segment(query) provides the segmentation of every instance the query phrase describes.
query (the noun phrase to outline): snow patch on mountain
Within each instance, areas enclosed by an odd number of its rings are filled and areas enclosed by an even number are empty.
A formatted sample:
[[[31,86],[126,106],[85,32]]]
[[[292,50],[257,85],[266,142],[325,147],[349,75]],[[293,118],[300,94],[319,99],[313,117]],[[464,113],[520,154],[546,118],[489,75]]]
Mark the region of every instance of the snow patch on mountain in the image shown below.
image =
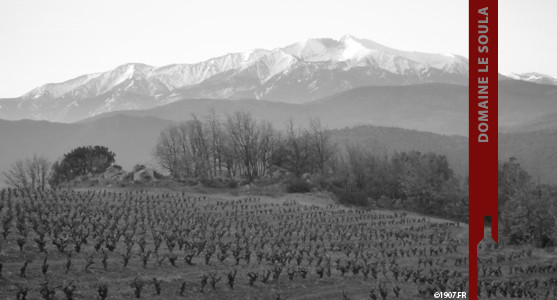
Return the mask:
[[[510,72],[508,73],[502,73],[502,75],[515,80],[519,80],[531,82],[535,83],[544,84],[557,85],[557,78],[553,77],[549,75],[533,72],[521,73],[514,73]]]
[[[44,85],[32,90],[26,94],[21,97],[25,99],[31,98],[35,99],[42,96],[49,96],[55,98],[61,97],[69,91],[84,85],[88,83],[91,80],[102,74],[103,73],[98,73],[94,74],[90,74],[81,76],[61,83],[51,83]]]

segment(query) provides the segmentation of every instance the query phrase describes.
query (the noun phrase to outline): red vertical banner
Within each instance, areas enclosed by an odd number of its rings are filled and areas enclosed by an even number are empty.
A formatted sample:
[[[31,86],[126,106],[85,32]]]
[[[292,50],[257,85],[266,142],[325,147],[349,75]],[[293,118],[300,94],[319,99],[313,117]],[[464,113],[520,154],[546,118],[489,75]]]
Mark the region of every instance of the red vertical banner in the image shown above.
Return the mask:
[[[469,0],[469,127],[469,299],[477,299],[478,283],[477,247],[484,235],[484,217],[491,217],[492,238],[498,243],[498,0]]]

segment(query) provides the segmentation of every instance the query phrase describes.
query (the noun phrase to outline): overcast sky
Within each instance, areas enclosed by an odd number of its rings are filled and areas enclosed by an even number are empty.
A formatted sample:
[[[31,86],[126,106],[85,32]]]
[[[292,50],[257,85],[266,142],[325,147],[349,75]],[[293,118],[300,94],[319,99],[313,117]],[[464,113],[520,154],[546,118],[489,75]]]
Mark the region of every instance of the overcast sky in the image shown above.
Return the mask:
[[[340,38],[344,33],[371,40],[397,49],[444,53],[452,53],[468,56],[468,0],[330,0],[220,0],[163,0],[151,1],[129,0],[122,1],[110,0],[83,1],[73,0],[0,0],[0,97],[16,97],[44,83],[64,81],[83,74],[105,71],[128,62],[139,62],[157,66],[176,63],[195,63],[215,56],[257,48],[271,49],[313,37]],[[500,0],[500,71],[528,72],[535,71],[557,76],[557,27],[554,14],[557,10],[557,1],[547,0]]]

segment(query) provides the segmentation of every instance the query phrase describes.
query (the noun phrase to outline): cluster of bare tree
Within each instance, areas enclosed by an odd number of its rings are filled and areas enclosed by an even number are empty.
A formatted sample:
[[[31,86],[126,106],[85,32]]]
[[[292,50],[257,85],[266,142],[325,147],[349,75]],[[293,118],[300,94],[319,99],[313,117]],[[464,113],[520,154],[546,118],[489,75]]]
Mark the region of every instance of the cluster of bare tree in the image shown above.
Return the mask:
[[[34,155],[32,158],[16,161],[7,171],[3,173],[4,180],[7,185],[22,189],[27,189],[27,188],[44,190],[47,186],[51,167],[51,164],[46,157]]]
[[[160,165],[174,177],[179,179],[193,177],[205,180],[223,176],[231,178],[240,177],[250,181],[268,174],[272,166],[282,167],[299,176],[306,172],[324,172],[328,162],[335,152],[328,134],[318,120],[312,120],[308,129],[297,128],[292,121],[288,121],[285,132],[277,130],[268,122],[263,121],[259,122],[248,112],[235,112],[222,119],[212,112],[202,119],[194,115],[192,120],[169,126],[160,133],[154,154]]]
[[[345,204],[368,205],[370,199],[391,199],[380,205],[395,206],[395,202],[409,209],[461,219],[467,218],[467,198],[465,180],[456,176],[450,167],[445,156],[432,153],[422,153],[415,151],[378,154],[371,149],[357,145],[336,146],[331,140],[330,132],[324,129],[319,120],[311,120],[306,128],[296,127],[292,121],[287,122],[284,130],[276,130],[269,122],[259,122],[248,112],[235,112],[220,120],[213,111],[201,120],[195,116],[191,120],[167,127],[161,132],[155,150],[155,155],[161,166],[177,179],[194,178],[204,181],[219,177],[240,178],[250,181],[266,176],[275,167],[282,168],[299,178],[306,173],[310,174],[311,184],[304,180],[290,180],[286,190],[295,192],[308,191],[313,185],[334,192]]]

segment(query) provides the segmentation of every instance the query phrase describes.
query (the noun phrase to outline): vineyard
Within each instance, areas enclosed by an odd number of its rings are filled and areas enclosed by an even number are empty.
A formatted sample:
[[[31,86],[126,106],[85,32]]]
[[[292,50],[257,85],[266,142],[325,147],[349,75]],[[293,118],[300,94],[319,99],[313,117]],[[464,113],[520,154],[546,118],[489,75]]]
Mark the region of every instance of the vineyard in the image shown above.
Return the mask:
[[[8,189],[0,193],[0,299],[338,299],[432,299],[435,291],[467,291],[467,225],[401,212],[357,209],[339,206],[329,199],[313,200],[300,195],[289,195],[276,198],[261,196],[202,195],[184,192],[113,190],[49,190],[42,192]],[[557,264],[554,257],[541,257],[538,252],[524,249],[500,249],[488,244],[481,247],[480,290],[482,298],[505,299],[512,297],[547,299],[557,299]]]

